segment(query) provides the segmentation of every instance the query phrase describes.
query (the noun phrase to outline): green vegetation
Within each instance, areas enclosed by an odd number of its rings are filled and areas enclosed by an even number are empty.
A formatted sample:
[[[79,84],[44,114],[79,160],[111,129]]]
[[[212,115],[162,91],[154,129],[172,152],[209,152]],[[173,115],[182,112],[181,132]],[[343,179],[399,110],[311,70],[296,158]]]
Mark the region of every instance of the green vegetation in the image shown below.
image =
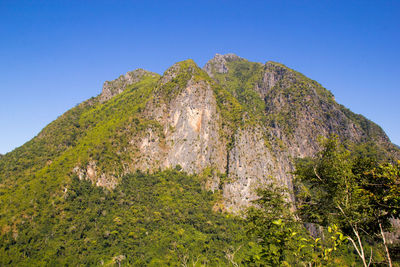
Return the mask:
[[[93,186],[89,181],[79,180],[75,175],[64,191],[62,197],[54,199],[52,203],[42,204],[35,217],[25,217],[0,236],[0,265],[36,266],[47,265],[114,265],[118,264],[140,266],[170,265],[177,266],[188,264],[215,266],[295,266],[299,265],[318,266],[350,266],[358,260],[351,242],[347,240],[351,237],[345,221],[330,219],[324,223],[323,238],[311,236],[302,224],[308,220],[304,216],[308,214],[302,206],[299,210],[302,221],[297,220],[287,199],[288,195],[285,190],[272,184],[258,191],[260,198],[254,202],[258,208],[252,207],[247,211],[246,220],[234,216],[213,211],[213,208],[220,198],[219,193],[212,193],[203,189],[204,178],[194,175],[188,175],[180,171],[179,165],[175,170],[169,170],[152,174],[137,173],[124,176],[118,186],[112,191]],[[393,208],[399,203],[399,166],[385,165],[368,173],[370,179],[376,179],[389,188],[389,193],[376,192],[369,196],[371,203],[382,204],[381,201]],[[374,249],[374,263],[384,260],[384,253],[377,238],[376,245],[366,245]],[[334,205],[335,197],[322,203],[328,208]],[[302,172],[305,168],[299,167],[297,171]],[[386,210],[392,214],[397,214],[393,211]]]
[[[335,105],[333,95],[319,84],[303,75],[280,64],[272,63],[272,70],[277,73],[286,72],[281,78],[269,92],[266,98],[268,124],[273,127],[280,127],[288,137],[293,137],[294,131],[302,125],[298,124],[308,118],[304,116],[308,113],[315,122],[316,125],[322,125],[326,124],[326,118],[322,118],[322,114],[329,114],[328,106],[330,108]],[[336,119],[334,114],[331,119]]]
[[[192,78],[194,82],[205,81],[210,81],[210,79],[206,73],[197,66],[193,60],[189,59],[189,60],[182,61],[175,64],[164,73],[164,77],[170,77],[172,78],[165,83],[161,83],[157,89],[161,94],[168,102],[179,94],[186,86]]]
[[[259,199],[255,201],[257,207],[251,207],[248,211],[246,215],[247,232],[254,241],[249,243],[250,248],[247,257],[244,261],[244,265],[257,266],[325,266],[350,265],[354,260],[351,253],[346,245],[346,237],[341,233],[336,225],[329,226],[323,231],[319,237],[315,237],[311,236],[304,226],[302,221],[297,219],[290,204],[287,199],[287,191],[273,184],[272,184],[264,188],[258,190]]]
[[[89,123],[82,125],[78,122],[81,115],[97,105],[97,99],[91,99],[77,106],[70,110],[51,123],[40,132],[39,135],[24,145],[7,154],[0,162],[0,169],[2,170],[0,178],[0,182],[9,179],[8,182],[15,181],[19,178],[25,177],[30,174],[44,167],[51,160],[60,155],[69,148],[73,147],[76,143],[85,133],[82,128],[88,128],[92,125]]]
[[[386,260],[390,262],[390,254],[383,236],[383,231],[390,230],[390,219],[400,217],[400,162],[393,165],[389,163],[380,163],[376,157],[367,156],[371,152],[365,153],[352,153],[339,143],[337,137],[325,141],[323,148],[313,159],[304,159],[298,162],[295,173],[298,181],[297,207],[303,221],[325,226],[332,224],[338,225],[353,246],[364,266],[369,266],[369,262],[380,263]]]
[[[256,206],[249,209],[246,215],[246,227],[250,240],[247,255],[242,263],[253,266],[353,266],[388,265],[399,264],[396,252],[399,248],[394,244],[388,244],[384,237],[384,232],[392,230],[390,220],[400,218],[400,162],[394,164],[388,163],[383,163],[370,146],[367,150],[365,145],[353,146],[353,151],[347,150],[335,137],[324,141],[321,151],[312,158],[300,159],[296,167],[296,213],[288,200],[288,191],[272,184],[258,190],[259,199],[255,201]],[[303,225],[311,225],[318,230],[312,237]]]
[[[16,229],[0,236],[0,265],[26,266],[53,265],[96,265],[112,263],[120,256],[123,265],[148,266],[168,265],[179,266],[186,262],[190,264],[197,262],[197,266],[204,264],[213,266],[228,265],[228,260],[225,256],[225,251],[244,243],[244,234],[241,221],[231,216],[213,212],[212,208],[219,195],[204,190],[197,176],[190,176],[178,171],[171,170],[150,175],[141,173],[124,176],[119,186],[111,192],[93,186],[87,181],[74,177],[71,184],[55,205],[41,206],[40,215],[31,220],[27,218],[17,224]]]
[[[0,180],[0,224],[2,233],[7,233],[15,229],[16,225],[22,221],[33,220],[37,217],[42,215],[41,210],[46,206],[51,205],[55,207],[63,195],[63,190],[69,185],[72,172],[75,166],[86,166],[89,161],[93,159],[98,160],[98,169],[102,171],[110,171],[117,176],[121,174],[124,161],[129,159],[128,153],[119,150],[129,142],[129,136],[133,133],[137,134],[149,126],[157,127],[156,123],[142,118],[140,112],[150,98],[153,89],[159,77],[146,76],[139,82],[132,85],[119,95],[103,104],[99,104],[97,99],[90,100],[69,111],[48,126],[36,137],[23,146],[4,156],[0,162],[1,175]]]
[[[366,263],[372,248],[374,264],[383,264],[395,247],[382,242],[382,231],[390,230],[389,218],[399,218],[399,164],[387,158],[391,148],[382,130],[370,121],[336,104],[332,94],[316,82],[278,63],[259,64],[240,59],[227,62],[228,74],[215,74],[214,81],[191,60],[176,63],[162,77],[152,74],[144,75],[139,81],[126,87],[124,91],[103,103],[96,97],[78,105],[61,116],[30,141],[6,155],[0,155],[0,265],[25,266],[95,265],[172,266],[277,266],[281,265],[334,266]],[[152,118],[150,107],[156,108],[171,101],[184,90],[190,81],[209,87],[213,90],[221,120],[220,135],[228,150],[234,148],[237,129],[255,126],[260,128],[266,145],[274,158],[277,151],[285,151],[291,143],[301,120],[308,125],[331,127],[327,122],[336,121],[340,112],[364,132],[362,145],[341,144],[335,139],[326,141],[321,152],[313,158],[299,160],[295,173],[297,180],[295,193],[297,210],[288,201],[290,193],[272,183],[258,191],[259,199],[242,217],[221,213],[223,203],[221,193],[225,184],[233,180],[227,166],[226,173],[218,173],[216,166],[208,166],[198,175],[187,175],[178,164],[173,170],[152,169],[145,173],[133,173],[129,165],[140,156],[140,150],[131,145],[132,140],[141,139],[149,128],[156,135],[162,149],[166,148],[165,125]],[[257,89],[262,87],[266,68],[272,68],[280,78],[263,99]],[[91,181],[89,175],[78,178],[79,171],[85,172],[94,161],[98,175]],[[93,185],[102,173],[115,184],[104,188]],[[205,184],[214,177],[219,177],[218,189],[213,193],[205,189]],[[320,229],[311,236],[304,223]],[[342,120],[337,122],[338,127],[346,127]],[[305,120],[312,118],[314,125]]]
[[[233,111],[235,116],[241,119],[245,111],[249,117],[247,121],[251,121],[263,118],[265,110],[265,102],[254,89],[262,80],[263,70],[262,64],[247,61],[243,59],[233,61],[227,62],[228,72],[227,74],[218,73],[214,73],[214,77],[222,87],[230,93],[241,106],[241,108]]]
[[[377,125],[363,116],[359,114],[355,114],[345,107],[341,105],[340,106],[341,109],[344,114],[358,125],[365,131],[370,139],[374,138],[378,138],[383,135],[384,135],[384,132],[381,127]]]

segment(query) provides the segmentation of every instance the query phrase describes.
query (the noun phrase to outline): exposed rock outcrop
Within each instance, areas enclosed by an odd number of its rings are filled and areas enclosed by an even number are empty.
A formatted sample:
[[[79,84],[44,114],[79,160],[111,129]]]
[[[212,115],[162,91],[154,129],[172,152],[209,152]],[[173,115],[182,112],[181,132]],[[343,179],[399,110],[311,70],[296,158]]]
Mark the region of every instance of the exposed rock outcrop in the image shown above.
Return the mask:
[[[173,65],[162,76],[139,69],[121,76],[113,81],[105,82],[101,95],[90,103],[82,104],[69,111],[47,127],[34,139],[25,146],[2,157],[4,176],[11,179],[18,175],[22,178],[25,172],[7,168],[4,159],[15,160],[32,155],[38,151],[46,151],[33,163],[19,162],[20,170],[27,166],[36,166],[32,173],[42,169],[41,175],[46,179],[76,175],[81,179],[89,180],[95,185],[112,190],[124,175],[139,170],[152,172],[179,166],[184,172],[202,174],[207,172],[205,186],[214,191],[219,189],[223,197],[218,208],[236,213],[256,199],[255,188],[277,182],[292,189],[294,160],[299,157],[312,156],[319,148],[318,138],[337,134],[343,141],[375,143],[379,148],[400,158],[399,149],[391,143],[380,127],[360,115],[355,114],[337,103],[331,93],[316,82],[281,64],[273,62],[263,64],[251,62],[232,54],[224,55],[218,54],[201,69],[190,59]]]
[[[151,171],[179,166],[188,173],[201,173],[208,168],[212,168],[214,174],[207,183],[212,190],[222,189],[224,200],[224,209],[236,213],[256,198],[254,189],[276,182],[291,188],[294,158],[313,155],[319,148],[318,137],[337,134],[344,140],[359,142],[374,139],[382,143],[390,143],[385,134],[379,131],[379,127],[362,117],[355,117],[334,101],[333,95],[319,84],[279,63],[269,62],[264,64],[252,63],[233,54],[217,55],[207,63],[202,70],[191,60],[180,62],[169,68],[159,80],[153,94],[142,113],[147,120],[154,122],[139,133],[133,133],[126,150],[130,158],[130,162],[124,162],[125,172],[130,172],[136,170]],[[127,86],[139,81],[148,72],[138,70],[120,77],[112,82],[106,82],[102,95],[105,100],[125,90]],[[237,98],[242,108],[239,115],[240,121],[234,121],[224,113],[218,95],[223,89],[227,98],[231,94]],[[265,106],[255,121],[250,118],[252,99],[242,98],[243,90],[249,90],[257,93]],[[103,182],[92,181],[97,184],[108,186],[105,177],[115,177],[116,174],[95,174],[96,179],[103,177]],[[241,70],[247,71],[246,75],[241,76],[234,88],[229,87]],[[89,165],[85,175],[92,180]],[[373,135],[366,130],[376,128]],[[250,73],[252,69],[256,74]]]
[[[212,87],[209,81],[197,78],[193,73],[202,71],[194,64],[189,62],[189,65],[176,64],[167,71],[161,79],[159,84],[160,88],[152,101],[148,102],[145,110],[146,118],[156,121],[161,127],[156,129],[149,127],[141,137],[134,136],[130,143],[133,151],[141,151],[133,159],[132,169],[139,169],[143,170],[174,167],[180,165],[187,173],[199,173],[207,167],[214,166],[219,173],[225,172],[226,160],[226,141],[221,135],[221,118],[218,112],[216,98]],[[187,78],[182,88],[175,88],[174,79],[179,76]],[[162,86],[170,87],[178,92],[170,92],[166,96]]]
[[[127,73],[112,81],[108,81],[104,82],[103,88],[100,97],[100,102],[104,102],[110,99],[116,95],[122,93],[128,86],[138,82],[146,75],[157,76],[159,75],[142,69],[137,69],[135,70]]]
[[[204,69],[210,77],[214,77],[214,73],[219,73],[221,74],[228,73],[229,69],[228,68],[227,62],[234,61],[243,60],[245,59],[241,58],[234,54],[225,54],[227,55],[216,54],[213,59],[212,59],[205,64]]]

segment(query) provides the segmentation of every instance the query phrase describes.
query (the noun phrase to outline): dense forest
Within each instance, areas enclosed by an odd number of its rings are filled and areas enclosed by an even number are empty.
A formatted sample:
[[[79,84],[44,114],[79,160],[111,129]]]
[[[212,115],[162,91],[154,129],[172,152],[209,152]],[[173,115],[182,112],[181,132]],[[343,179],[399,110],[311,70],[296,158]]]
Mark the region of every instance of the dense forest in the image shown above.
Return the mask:
[[[0,260],[1,265],[25,266],[54,265],[74,266],[79,265],[112,265],[117,264],[141,266],[145,265],[200,266],[331,266],[386,265],[389,259],[398,264],[398,245],[387,243],[382,235],[383,231],[391,231],[390,219],[399,217],[400,205],[400,164],[382,163],[370,153],[367,157],[365,148],[348,150],[335,139],[325,140],[323,148],[314,158],[299,159],[296,170],[296,208],[289,202],[287,190],[274,184],[258,189],[259,197],[251,208],[238,215],[220,212],[218,206],[221,196],[204,188],[204,177],[186,174],[178,167],[172,170],[160,171],[152,174],[139,172],[124,176],[121,183],[112,191],[94,186],[88,181],[74,177],[70,187],[64,191],[64,195],[47,206],[42,206],[34,220],[20,221],[12,231],[1,235]]]

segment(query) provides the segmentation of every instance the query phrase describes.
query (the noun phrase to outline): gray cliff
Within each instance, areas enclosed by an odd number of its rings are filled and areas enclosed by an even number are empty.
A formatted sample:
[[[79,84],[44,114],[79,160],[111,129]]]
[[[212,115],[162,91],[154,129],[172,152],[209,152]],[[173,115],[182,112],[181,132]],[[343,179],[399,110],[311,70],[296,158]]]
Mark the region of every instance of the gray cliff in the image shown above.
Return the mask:
[[[236,212],[249,205],[255,197],[255,188],[276,182],[291,188],[293,167],[295,158],[313,155],[319,148],[318,138],[337,134],[341,139],[353,142],[363,142],[372,141],[388,149],[394,149],[386,135],[379,126],[337,104],[332,94],[316,82],[278,63],[270,62],[263,64],[250,62],[233,54],[223,55],[218,54],[201,69],[191,60],[178,63],[169,68],[160,79],[151,98],[142,112],[142,117],[155,122],[144,129],[131,135],[129,145],[122,150],[128,155],[129,160],[122,162],[125,173],[137,170],[152,171],[179,166],[186,172],[200,174],[210,170],[212,174],[208,176],[206,186],[211,190],[221,190],[223,198],[220,208],[227,211]],[[105,84],[100,99],[104,102],[121,93],[129,86],[139,81],[143,75],[154,75],[142,70],[136,70]],[[82,177],[86,176],[98,185],[112,188],[117,181],[117,173],[96,173],[96,162],[91,162],[88,166],[75,169]],[[221,92],[233,99],[231,104],[243,107],[238,121],[233,122],[223,111]],[[255,111],[251,109],[257,102],[262,108]]]

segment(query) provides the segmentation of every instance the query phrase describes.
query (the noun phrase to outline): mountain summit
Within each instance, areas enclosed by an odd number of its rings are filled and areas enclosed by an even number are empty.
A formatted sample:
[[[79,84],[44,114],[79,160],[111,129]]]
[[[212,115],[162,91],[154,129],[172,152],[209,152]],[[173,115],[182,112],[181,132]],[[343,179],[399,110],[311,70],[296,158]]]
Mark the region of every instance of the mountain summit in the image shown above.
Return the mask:
[[[332,93],[316,82],[281,64],[270,61],[264,64],[251,62],[233,54],[216,54],[201,70],[192,59],[176,63],[161,75],[140,69],[126,73],[115,80],[105,82],[100,95],[82,103],[64,114],[41,131],[37,137],[3,157],[0,163],[2,183],[12,187],[20,187],[22,182],[33,179],[56,180],[59,188],[62,184],[67,189],[71,175],[90,180],[93,184],[111,189],[117,185],[123,175],[139,170],[152,172],[159,169],[173,168],[179,166],[188,173],[211,173],[207,179],[207,187],[212,190],[223,190],[223,208],[229,211],[237,211],[254,199],[254,189],[263,184],[271,182],[271,177],[290,188],[292,181],[293,159],[313,155],[318,149],[318,136],[326,137],[335,134],[343,140],[354,142],[373,142],[386,151],[399,152],[380,127],[362,116],[353,113],[335,101]]]
[[[238,213],[256,198],[255,189],[266,184],[277,183],[292,188],[294,159],[313,155],[319,148],[318,138],[336,135],[342,140],[357,143],[373,144],[384,154],[399,156],[399,148],[392,144],[381,128],[361,115],[355,114],[335,101],[333,94],[318,83],[279,63],[269,61],[264,64],[252,62],[232,54],[222,55],[216,54],[202,69],[192,59],[176,63],[161,75],[140,69],[127,73],[112,81],[105,82],[101,94],[82,103],[68,111],[43,129],[37,136],[22,146],[0,158],[0,226],[3,233],[18,236],[22,222],[42,220],[46,217],[40,210],[48,206],[65,213],[58,205],[68,199],[75,178],[111,192],[121,184],[127,176],[140,172],[152,174],[164,170],[176,169],[201,177],[203,186],[213,192],[217,192],[221,196],[214,204],[214,210]]]

